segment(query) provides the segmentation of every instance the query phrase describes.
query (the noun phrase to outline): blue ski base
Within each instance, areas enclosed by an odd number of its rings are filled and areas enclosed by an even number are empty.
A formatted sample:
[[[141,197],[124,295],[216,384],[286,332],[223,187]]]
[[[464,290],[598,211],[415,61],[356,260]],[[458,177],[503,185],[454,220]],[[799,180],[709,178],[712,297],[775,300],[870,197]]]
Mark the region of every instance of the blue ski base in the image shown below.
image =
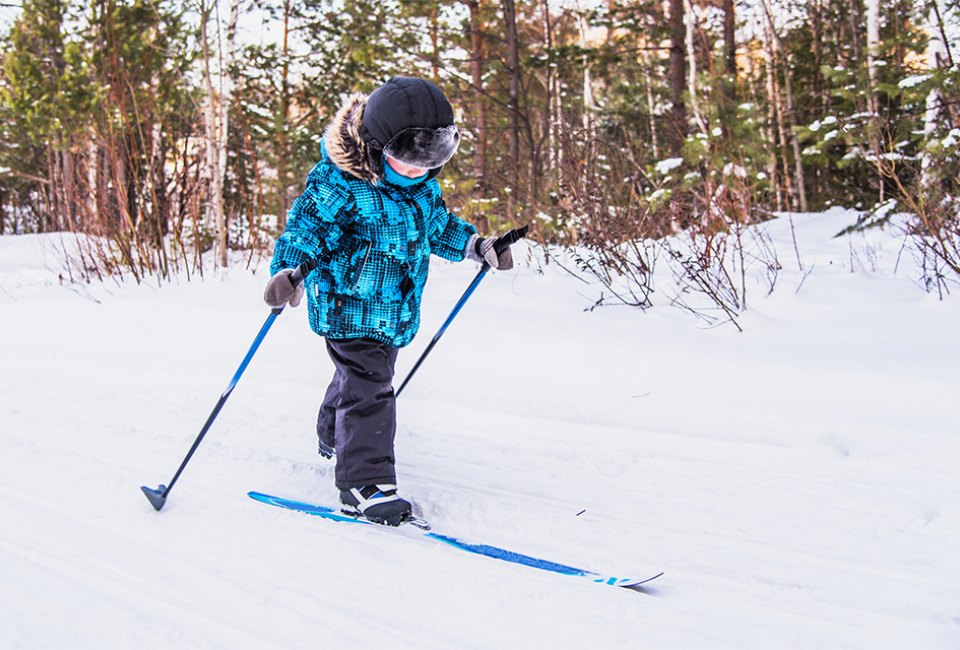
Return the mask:
[[[475,544],[453,537],[421,530],[422,537],[474,554],[563,575],[586,578],[598,584],[632,589],[636,589],[663,575],[662,572],[647,578],[640,579],[607,575],[513,552],[499,547],[482,544]],[[344,514],[330,507],[306,503],[256,492],[249,492],[248,496],[263,503],[320,517],[334,521],[367,525],[378,525],[364,519]]]

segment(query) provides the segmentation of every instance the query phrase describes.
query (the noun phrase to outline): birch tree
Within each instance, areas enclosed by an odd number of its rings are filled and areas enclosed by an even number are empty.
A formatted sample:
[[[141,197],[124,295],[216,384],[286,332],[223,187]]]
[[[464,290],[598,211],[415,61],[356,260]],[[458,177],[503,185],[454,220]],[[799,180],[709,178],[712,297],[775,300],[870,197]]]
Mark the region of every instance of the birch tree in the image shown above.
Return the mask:
[[[867,63],[869,86],[869,109],[875,116],[878,112],[877,87],[877,71],[880,42],[880,0],[866,0],[867,8]]]
[[[223,196],[222,177],[220,173],[220,131],[217,123],[219,115],[219,101],[213,80],[212,55],[208,26],[216,5],[216,0],[208,5],[205,0],[201,0],[200,11],[200,33],[202,57],[202,71],[205,97],[204,108],[205,160],[204,173],[207,187],[206,198],[206,215],[207,227],[215,233],[218,249],[222,253],[225,264],[226,248],[226,229]]]
[[[867,26],[866,33],[868,81],[868,106],[871,126],[870,130],[874,153],[876,157],[875,164],[879,186],[879,201],[883,202],[885,198],[885,186],[882,157],[883,151],[878,92],[878,58],[880,54],[880,0],[866,0],[867,6]]]
[[[470,71],[472,83],[473,103],[473,118],[475,122],[473,173],[478,188],[481,192],[485,189],[486,181],[487,133],[487,115],[484,85],[484,66],[485,62],[484,47],[482,9],[481,0],[468,0],[466,3],[469,10],[470,52]]]
[[[220,197],[221,226],[218,231],[218,238],[220,265],[226,267],[229,235],[229,220],[224,209],[224,187],[227,170],[229,138],[229,116],[233,93],[234,79],[232,68],[235,55],[236,37],[240,0],[231,0],[229,20],[226,31],[226,46],[220,64],[219,123],[217,146],[218,152],[216,173],[218,178]]]
[[[942,22],[942,16],[936,0],[931,3],[926,22],[926,31],[928,39],[927,52],[927,65],[930,71],[936,71],[948,64],[949,54],[948,43]],[[928,143],[936,137],[941,121],[941,111],[943,103],[943,94],[938,85],[933,85],[927,95],[924,116],[924,138]],[[938,175],[929,152],[923,152],[921,165],[923,184],[928,187],[935,185],[938,181]]]
[[[697,60],[694,42],[697,25],[697,18],[690,0],[684,0],[685,30],[684,40],[687,58],[687,89],[689,101],[695,123],[701,133],[706,132],[708,126],[701,113],[697,83]]]
[[[789,139],[793,150],[794,160],[794,177],[799,211],[806,212],[808,208],[805,185],[803,160],[797,132],[796,114],[794,108],[794,98],[792,84],[792,74],[789,58],[781,40],[775,25],[768,0],[761,0],[763,11],[766,21],[769,35],[776,58],[782,68],[784,84],[784,93],[777,93],[777,101],[782,97],[785,105],[783,110],[789,127]]]

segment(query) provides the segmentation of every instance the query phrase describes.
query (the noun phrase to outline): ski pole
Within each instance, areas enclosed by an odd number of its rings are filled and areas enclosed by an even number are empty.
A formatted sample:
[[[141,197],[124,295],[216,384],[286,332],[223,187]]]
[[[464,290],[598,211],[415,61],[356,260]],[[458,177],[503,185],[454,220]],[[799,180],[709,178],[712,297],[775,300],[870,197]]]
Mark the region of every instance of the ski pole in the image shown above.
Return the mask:
[[[467,289],[455,305],[452,311],[416,362],[407,376],[396,391],[394,396],[398,397],[442,336],[490,269],[490,265],[485,262]],[[524,226],[510,231],[498,238],[494,246],[497,253],[501,252],[524,237],[530,226]]]
[[[275,320],[284,309],[284,306],[273,308],[267,318],[235,374],[220,397],[168,486],[161,484],[157,489],[141,486],[142,491],[146,497],[157,511],[162,509],[170,492],[232,392]],[[317,262],[311,259],[302,263],[290,276],[291,281],[296,287],[317,266]]]

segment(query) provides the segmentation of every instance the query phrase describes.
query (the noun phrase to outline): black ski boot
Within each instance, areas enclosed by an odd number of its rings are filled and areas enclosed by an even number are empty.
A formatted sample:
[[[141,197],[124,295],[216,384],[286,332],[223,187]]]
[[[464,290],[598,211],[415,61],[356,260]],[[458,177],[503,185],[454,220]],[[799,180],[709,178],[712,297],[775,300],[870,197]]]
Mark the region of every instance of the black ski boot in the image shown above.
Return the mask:
[[[393,484],[381,484],[352,488],[340,491],[340,498],[344,513],[361,517],[375,523],[396,526],[413,518],[411,504],[397,495],[397,486]]]

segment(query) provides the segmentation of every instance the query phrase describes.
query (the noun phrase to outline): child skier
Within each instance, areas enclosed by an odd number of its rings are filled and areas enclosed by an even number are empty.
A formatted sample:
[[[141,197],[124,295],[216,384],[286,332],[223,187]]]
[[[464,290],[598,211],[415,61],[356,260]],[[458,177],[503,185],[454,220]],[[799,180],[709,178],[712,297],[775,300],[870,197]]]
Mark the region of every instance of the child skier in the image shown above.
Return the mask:
[[[418,78],[394,77],[367,96],[358,93],[347,99],[326,130],[320,149],[321,159],[309,173],[303,194],[292,204],[284,233],[277,240],[264,300],[272,307],[297,306],[306,290],[310,327],[323,338],[336,370],[319,410],[317,425],[320,453],[327,457],[336,456],[335,480],[344,507],[377,523],[397,525],[411,516],[411,504],[397,494],[394,451],[395,399],[392,383],[398,349],[410,343],[419,328],[421,300],[431,254],[456,262],[468,257],[504,271],[513,267],[509,246],[499,253],[494,249],[495,238],[479,238],[474,227],[447,211],[436,176],[455,153],[460,139],[451,105],[436,84]],[[307,259],[317,260],[319,266],[295,287],[289,278],[294,269]]]

